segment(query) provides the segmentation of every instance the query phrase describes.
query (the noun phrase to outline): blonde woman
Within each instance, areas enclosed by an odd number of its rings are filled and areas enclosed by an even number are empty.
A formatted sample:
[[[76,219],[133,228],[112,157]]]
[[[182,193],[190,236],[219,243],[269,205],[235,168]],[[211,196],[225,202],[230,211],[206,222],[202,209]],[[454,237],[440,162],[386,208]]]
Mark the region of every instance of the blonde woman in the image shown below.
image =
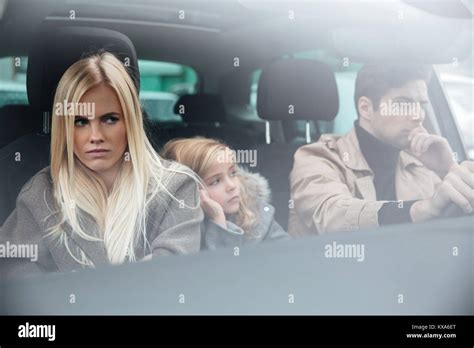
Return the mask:
[[[195,172],[202,179],[204,188],[200,190],[201,205],[205,214],[205,218],[202,224],[202,249],[215,249],[221,247],[228,247],[251,243],[258,243],[262,241],[282,239],[289,239],[289,236],[274,219],[274,208],[269,204],[270,192],[266,179],[258,174],[249,172],[238,166],[235,162],[234,152],[224,144],[216,140],[200,137],[171,140],[165,145],[161,153],[162,157],[184,164]]]
[[[103,52],[76,62],[62,76],[55,94],[52,120],[51,165],[37,173],[22,189],[17,199],[16,207],[0,230],[0,240],[3,244],[32,246],[31,250],[37,250],[37,257],[12,257],[1,260],[2,268],[11,276],[43,272],[68,271],[103,265],[133,262],[161,255],[193,253],[200,250],[200,224],[204,216],[200,207],[196,175],[183,166],[163,160],[153,149],[145,134],[136,87],[121,62],[112,54]]]

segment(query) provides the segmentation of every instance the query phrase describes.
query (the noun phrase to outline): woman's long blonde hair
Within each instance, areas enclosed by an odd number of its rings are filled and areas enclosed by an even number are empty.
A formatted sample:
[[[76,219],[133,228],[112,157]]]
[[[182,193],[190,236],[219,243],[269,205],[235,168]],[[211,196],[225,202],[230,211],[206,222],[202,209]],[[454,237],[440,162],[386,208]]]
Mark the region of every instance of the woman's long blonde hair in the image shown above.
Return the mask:
[[[209,169],[213,165],[222,158],[222,151],[230,150],[227,145],[215,139],[199,137],[175,139],[166,143],[160,153],[161,157],[175,161],[185,165],[195,172],[202,179],[205,174]],[[237,170],[237,176],[240,181],[240,207],[237,213],[229,217],[234,222],[248,234],[256,222],[257,218],[252,211],[252,204],[246,187],[241,179],[241,169],[236,164]],[[227,155],[225,158],[229,158]]]
[[[53,107],[51,153],[51,173],[53,181],[53,192],[60,221],[50,229],[50,236],[59,238],[74,259],[85,265],[93,265],[81,250],[76,254],[69,248],[64,229],[65,224],[69,224],[74,233],[86,240],[104,242],[109,262],[116,264],[125,262],[127,255],[130,262],[136,261],[135,248],[142,241],[144,249],[149,247],[146,228],[147,208],[160,191],[172,195],[166,188],[176,173],[186,174],[196,179],[196,175],[176,162],[164,167],[162,160],[154,150],[145,133],[139,99],[135,85],[121,62],[111,53],[103,52],[80,60],[67,69],[57,87],[53,106],[64,102],[71,103],[78,103],[86,92],[92,88],[103,83],[113,88],[120,102],[123,113],[128,145],[122,164],[110,194],[101,178],[83,165],[74,154],[74,117],[58,115]],[[98,225],[98,234],[94,235],[84,230],[83,217],[84,212],[91,216]]]

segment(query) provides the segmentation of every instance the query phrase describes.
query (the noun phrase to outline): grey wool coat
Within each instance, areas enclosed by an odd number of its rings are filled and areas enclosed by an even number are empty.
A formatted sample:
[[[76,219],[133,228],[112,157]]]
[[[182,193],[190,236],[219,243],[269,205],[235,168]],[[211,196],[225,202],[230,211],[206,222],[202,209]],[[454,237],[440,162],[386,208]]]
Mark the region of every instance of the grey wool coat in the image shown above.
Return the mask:
[[[279,240],[287,240],[291,238],[287,232],[274,220],[275,209],[270,203],[271,194],[267,180],[257,173],[251,173],[243,169],[239,173],[241,180],[241,184],[245,186],[249,196],[249,201],[251,208],[257,215],[257,220],[253,227],[248,231],[244,231],[231,220],[231,216],[226,222],[226,229],[205,217],[201,225],[202,233],[201,248],[204,250],[213,250],[223,247],[234,247],[244,245],[261,243],[262,241]]]
[[[0,258],[0,277],[14,278],[50,272],[67,272],[83,269],[83,265],[78,262],[69,254],[64,245],[49,237],[46,238],[47,228],[57,223],[56,218],[46,219],[54,205],[52,187],[52,181],[49,166],[39,172],[25,184],[17,198],[16,207],[0,229],[0,245],[37,245],[37,256],[33,262],[31,258],[8,257]],[[194,253],[200,251],[200,225],[203,219],[203,213],[198,204],[199,198],[196,182],[187,175],[177,173],[167,188],[178,200],[182,200],[189,207],[198,207],[194,209],[182,206],[165,193],[159,193],[159,199],[154,200],[149,207],[147,218],[147,238],[150,246],[146,247],[141,243],[134,249],[138,259],[165,255]],[[103,241],[88,241],[73,233],[69,225],[65,225],[64,229],[66,233],[70,250],[79,258],[80,248],[93,263],[95,267],[110,264]],[[86,231],[95,236],[98,228],[93,218],[84,213]]]

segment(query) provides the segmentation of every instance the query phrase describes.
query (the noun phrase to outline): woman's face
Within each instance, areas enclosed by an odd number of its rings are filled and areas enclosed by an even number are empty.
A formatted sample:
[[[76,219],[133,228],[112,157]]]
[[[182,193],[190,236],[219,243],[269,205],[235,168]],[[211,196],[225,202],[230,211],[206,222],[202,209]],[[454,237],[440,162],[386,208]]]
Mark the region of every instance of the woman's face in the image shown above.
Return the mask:
[[[79,116],[75,116],[74,135],[74,154],[86,167],[102,176],[113,175],[117,172],[123,159],[124,153],[127,147],[127,142],[126,131],[122,109],[118,98],[114,90],[109,86],[105,84],[101,84],[91,89],[84,94],[80,101],[81,105],[95,105],[95,117]],[[94,103],[92,104],[82,104],[84,103]]]
[[[240,205],[240,181],[236,174],[237,172],[234,164],[227,162],[219,163],[221,162],[217,162],[212,165],[202,177],[206,185],[209,197],[221,205],[225,214],[234,214],[238,212]]]

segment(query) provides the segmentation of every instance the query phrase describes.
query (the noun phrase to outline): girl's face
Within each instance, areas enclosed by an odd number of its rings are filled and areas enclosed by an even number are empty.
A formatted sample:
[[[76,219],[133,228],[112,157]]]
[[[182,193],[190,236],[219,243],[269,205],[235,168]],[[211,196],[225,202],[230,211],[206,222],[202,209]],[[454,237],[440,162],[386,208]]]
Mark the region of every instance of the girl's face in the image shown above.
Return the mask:
[[[234,214],[238,212],[240,205],[240,181],[237,176],[237,171],[234,163],[224,162],[223,163],[217,162],[211,166],[207,172],[203,176],[203,180],[206,185],[209,197],[221,205],[225,214]]]
[[[88,168],[103,177],[112,176],[117,172],[123,158],[124,153],[127,147],[127,140],[123,114],[121,106],[115,91],[109,85],[101,84],[91,89],[84,94],[80,101],[81,105],[88,105],[83,103],[94,103],[89,105],[95,105],[95,117],[75,116],[74,135],[74,154]]]

